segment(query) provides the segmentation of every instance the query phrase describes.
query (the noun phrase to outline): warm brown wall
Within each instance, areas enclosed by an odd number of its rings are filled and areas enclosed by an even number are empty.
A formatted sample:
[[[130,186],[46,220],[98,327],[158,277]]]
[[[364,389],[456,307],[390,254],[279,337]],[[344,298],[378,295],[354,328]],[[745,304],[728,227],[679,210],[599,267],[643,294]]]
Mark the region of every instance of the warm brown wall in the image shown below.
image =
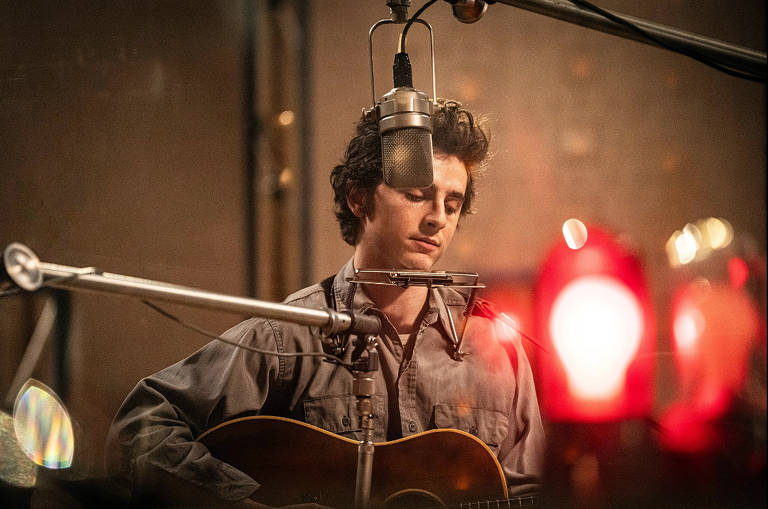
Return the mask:
[[[175,282],[238,295],[246,292],[241,44],[242,2],[96,2],[4,2],[0,8],[0,246],[16,240],[30,245],[44,260]],[[533,273],[565,218],[576,216],[629,234],[647,263],[649,280],[662,316],[669,277],[663,250],[667,237],[686,223],[711,214],[728,218],[739,231],[752,234],[761,253],[765,253],[765,86],[729,77],[679,56],[502,5],[493,5],[481,23],[465,26],[452,19],[449,7],[440,1],[427,14],[435,29],[438,96],[457,98],[490,117],[496,153],[477,204],[481,214],[466,221],[443,268],[477,270],[486,278]],[[372,22],[387,15],[384,1],[323,0],[312,4],[313,162],[314,170],[312,267],[316,278],[333,272],[352,252],[339,238],[332,214],[327,172],[339,159],[362,107],[370,105],[366,33]],[[71,404],[98,444],[111,417],[128,389],[142,376],[183,357],[204,343],[131,300],[79,294],[73,296],[70,341]],[[634,2],[614,0],[603,6],[765,51],[764,2]],[[0,301],[0,395],[6,391],[32,327],[39,302],[17,297]],[[388,87],[393,43],[377,45],[377,97]],[[217,331],[238,320],[238,316],[180,309],[180,313]],[[418,87],[426,89],[422,32],[414,28],[412,47]],[[295,244],[297,214],[286,217],[285,238]],[[262,69],[261,84],[269,84],[269,67]],[[260,165],[268,165],[271,154],[263,149]],[[303,196],[300,188],[292,190],[292,204]],[[262,263],[258,273],[266,279],[271,269]],[[572,140],[584,140],[583,151],[575,150]],[[50,377],[45,364],[37,376]],[[294,270],[288,287],[297,288]]]
[[[227,293],[244,294],[242,78],[240,56],[241,6],[234,2],[96,2],[4,2],[0,8],[0,163],[2,182],[0,189],[0,244],[18,240],[33,248],[43,260],[77,266],[96,266],[103,270],[190,285]],[[111,296],[77,294],[73,297],[70,339],[70,401],[74,414],[92,434],[90,449],[96,449],[118,404],[139,378],[190,353],[207,341],[184,331],[135,301]],[[4,396],[32,327],[35,314],[20,315],[22,297],[0,300],[0,391]],[[181,310],[213,330],[221,330],[238,320],[237,316]],[[52,384],[45,358],[37,375]]]

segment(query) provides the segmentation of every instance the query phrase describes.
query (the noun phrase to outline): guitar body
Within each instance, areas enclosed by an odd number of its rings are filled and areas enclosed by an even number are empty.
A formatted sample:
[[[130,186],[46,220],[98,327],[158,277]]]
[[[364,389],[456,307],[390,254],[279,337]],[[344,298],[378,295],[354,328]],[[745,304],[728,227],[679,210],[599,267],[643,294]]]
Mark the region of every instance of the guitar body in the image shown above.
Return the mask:
[[[306,502],[314,502],[338,508],[352,507],[354,503],[358,442],[342,437],[308,424],[280,417],[254,416],[228,421],[206,432],[198,438],[218,458],[234,466],[257,480],[262,486],[253,496],[258,501],[272,506]],[[394,441],[375,444],[370,506],[378,508],[430,507],[489,500],[506,499],[507,488],[501,467],[493,454],[484,443],[472,435],[458,430],[437,429]]]

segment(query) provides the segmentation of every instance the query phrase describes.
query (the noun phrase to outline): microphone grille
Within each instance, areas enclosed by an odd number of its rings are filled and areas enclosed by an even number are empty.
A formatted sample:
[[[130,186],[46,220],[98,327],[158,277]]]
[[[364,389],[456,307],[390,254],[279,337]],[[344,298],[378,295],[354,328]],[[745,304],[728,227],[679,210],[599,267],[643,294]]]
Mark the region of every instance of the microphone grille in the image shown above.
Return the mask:
[[[394,188],[422,188],[431,186],[433,182],[432,160],[433,154],[431,133],[426,129],[411,127],[391,130],[381,136],[383,177],[386,184]]]

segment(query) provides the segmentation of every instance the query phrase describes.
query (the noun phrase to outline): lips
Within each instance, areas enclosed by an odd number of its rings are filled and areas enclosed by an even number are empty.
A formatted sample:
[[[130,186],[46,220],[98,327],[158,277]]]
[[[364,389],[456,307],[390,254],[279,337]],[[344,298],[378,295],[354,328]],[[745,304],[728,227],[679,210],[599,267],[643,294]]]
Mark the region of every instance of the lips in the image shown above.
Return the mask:
[[[439,248],[440,244],[437,240],[427,237],[413,237],[412,239],[421,249],[429,252],[435,250]]]

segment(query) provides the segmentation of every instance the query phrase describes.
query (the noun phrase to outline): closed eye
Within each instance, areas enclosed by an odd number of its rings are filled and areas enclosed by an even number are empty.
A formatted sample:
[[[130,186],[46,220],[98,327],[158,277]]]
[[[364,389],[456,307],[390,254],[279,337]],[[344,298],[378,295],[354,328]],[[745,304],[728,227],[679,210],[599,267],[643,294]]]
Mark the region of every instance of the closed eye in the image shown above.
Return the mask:
[[[451,201],[453,202],[446,203],[445,208],[446,214],[451,215],[452,215],[456,214],[460,212],[463,205],[463,201]]]
[[[414,194],[412,193],[406,192],[405,195],[407,200],[414,202],[419,202],[424,200],[425,199],[423,196]]]

